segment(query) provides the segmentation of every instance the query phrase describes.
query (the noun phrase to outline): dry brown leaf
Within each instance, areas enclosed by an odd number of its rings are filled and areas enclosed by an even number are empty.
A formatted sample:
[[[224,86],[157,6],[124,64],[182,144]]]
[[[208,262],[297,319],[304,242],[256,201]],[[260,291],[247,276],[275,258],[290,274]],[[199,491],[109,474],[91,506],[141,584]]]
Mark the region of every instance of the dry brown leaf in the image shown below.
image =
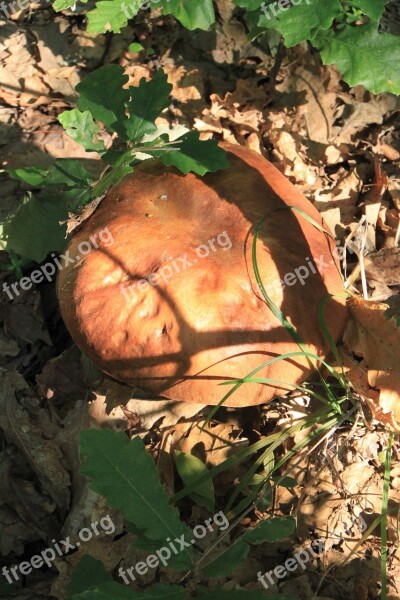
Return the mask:
[[[196,117],[194,127],[202,133],[202,138],[206,139],[214,133],[222,134],[224,140],[233,143],[239,143],[261,153],[261,136],[264,125],[262,107],[265,102],[265,93],[261,87],[257,86],[257,78],[245,80],[238,80],[236,89],[233,93],[229,92],[222,98],[217,94],[210,94],[211,107],[204,109],[200,119]]]
[[[351,143],[355,134],[372,124],[382,124],[384,112],[378,101],[372,95],[362,102],[357,102],[356,99],[348,95],[339,94],[346,103],[346,109],[343,114],[343,125],[338,131],[334,141],[337,144],[342,144]]]
[[[240,438],[240,430],[234,428],[234,426],[229,424],[209,424],[202,430],[202,422],[194,423],[180,423],[175,426],[172,436],[172,450],[179,450],[183,452],[192,454],[210,466],[215,466],[219,464],[241,448],[248,445],[248,440],[244,438]]]
[[[389,286],[394,285],[400,285],[400,248],[385,248],[383,249],[368,255],[365,259],[365,267],[368,281],[381,282]]]
[[[316,183],[316,177],[313,168],[309,166],[305,163],[300,155],[298,145],[293,135],[287,131],[281,130],[276,130],[270,132],[270,138],[281,161],[283,161],[283,172],[288,177],[293,177],[297,182],[312,185]]]
[[[129,550],[129,546],[132,542],[132,536],[124,536],[117,540],[113,540],[113,535],[109,536],[105,535],[104,537],[94,537],[80,546],[73,554],[63,556],[61,559],[57,557],[54,563],[59,572],[58,577],[53,581],[50,594],[60,600],[65,600],[67,597],[67,586],[70,580],[72,573],[83,556],[89,555],[94,559],[101,561],[107,571],[112,571],[119,563]],[[139,557],[134,556],[137,558],[130,564],[135,564]],[[77,542],[72,536],[71,543]]]
[[[296,85],[296,89],[300,92],[304,91],[306,95],[307,101],[299,107],[299,113],[304,118],[309,139],[324,144],[329,144],[332,136],[332,126],[336,116],[336,110],[337,96],[334,91],[327,91],[326,86],[326,82],[329,77],[330,69],[323,69],[323,73],[313,72],[305,68],[300,68],[295,71]]]
[[[344,335],[344,342],[349,350],[354,354],[363,358],[363,365],[366,369],[368,385],[371,390],[367,390],[366,395],[374,417],[378,420],[400,432],[400,329],[396,328],[396,319],[386,319],[384,313],[390,307],[386,304],[358,299],[352,299],[349,304],[350,319]]]
[[[355,171],[348,172],[343,170],[333,188],[326,190],[316,191],[315,196],[315,206],[321,213],[330,230],[338,234],[337,226],[341,226],[344,228],[349,224],[353,222],[357,211],[357,201],[363,185],[362,181]]]

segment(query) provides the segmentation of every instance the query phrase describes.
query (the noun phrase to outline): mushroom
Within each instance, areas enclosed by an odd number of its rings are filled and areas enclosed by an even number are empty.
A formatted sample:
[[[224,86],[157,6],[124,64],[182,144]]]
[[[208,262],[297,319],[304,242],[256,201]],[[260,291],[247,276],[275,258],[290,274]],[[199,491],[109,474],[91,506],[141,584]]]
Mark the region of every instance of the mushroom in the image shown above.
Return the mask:
[[[173,168],[166,168],[158,161],[145,161],[110,191],[92,216],[69,244],[69,255],[77,258],[59,272],[57,290],[63,319],[77,345],[103,371],[116,379],[171,399],[217,405],[229,388],[217,384],[247,376],[251,371],[275,357],[300,350],[291,335],[270,309],[256,281],[252,260],[252,246],[256,227],[268,213],[257,240],[257,263],[263,284],[272,301],[278,306],[312,352],[323,357],[329,351],[319,325],[318,310],[322,298],[332,294],[325,307],[326,324],[333,339],[338,340],[344,326],[346,315],[344,300],[334,296],[344,290],[335,254],[336,246],[325,232],[312,222],[322,223],[319,213],[288,179],[263,157],[244,147],[222,144],[231,163],[228,169],[200,177],[193,174],[183,175]],[[292,389],[309,375],[313,368],[307,356],[294,356],[284,360],[278,360],[262,368],[256,376],[278,381],[270,384],[245,383],[225,402],[229,406],[247,406],[265,402]]]

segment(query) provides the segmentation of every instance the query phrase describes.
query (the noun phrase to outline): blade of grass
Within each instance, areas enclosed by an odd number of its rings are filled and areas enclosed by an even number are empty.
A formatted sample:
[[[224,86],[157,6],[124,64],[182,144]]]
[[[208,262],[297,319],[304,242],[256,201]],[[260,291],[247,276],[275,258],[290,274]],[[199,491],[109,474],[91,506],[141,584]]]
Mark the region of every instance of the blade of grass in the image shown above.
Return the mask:
[[[238,484],[229,499],[225,510],[230,511],[234,501],[243,490],[245,486],[259,467],[263,464],[267,452],[272,452],[278,448],[285,440],[293,434],[292,429],[296,428],[296,432],[304,428],[307,428],[316,423],[307,423],[308,418],[303,418],[298,424],[287,430],[282,433],[281,439],[278,438],[268,449],[268,451],[260,455],[246,474],[242,476]],[[320,435],[325,430],[338,425],[347,418],[347,415],[341,418],[339,414],[335,414],[332,419],[328,420],[323,423],[319,423],[319,429],[311,432],[302,440],[294,445],[275,465],[265,482],[259,484],[260,489],[266,484],[273,472],[275,472],[297,452],[307,445],[316,437]]]
[[[239,451],[218,465],[214,467],[187,486],[170,499],[171,504],[179,501],[195,490],[198,485],[200,485],[210,477],[214,477],[225,470],[239,464],[255,453],[267,446],[270,446],[276,438],[283,435],[283,433],[279,433],[273,434],[256,442],[250,446]],[[324,422],[330,412],[326,406],[325,406],[308,417],[312,420],[311,424]],[[295,425],[287,430],[288,435],[296,432],[299,425]],[[202,430],[202,425],[198,427]]]
[[[381,595],[381,600],[386,600],[387,596],[387,523],[388,503],[389,495],[390,477],[391,463],[392,447],[394,434],[391,432],[385,458],[385,465],[384,480],[382,498],[381,525],[381,580],[382,584]]]

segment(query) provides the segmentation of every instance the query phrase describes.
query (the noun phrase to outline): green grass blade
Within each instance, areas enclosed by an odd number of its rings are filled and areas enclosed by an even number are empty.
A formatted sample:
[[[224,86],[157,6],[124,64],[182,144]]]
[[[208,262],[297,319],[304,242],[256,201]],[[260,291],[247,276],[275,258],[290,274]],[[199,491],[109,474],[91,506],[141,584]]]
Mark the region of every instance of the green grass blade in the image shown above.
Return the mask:
[[[385,458],[385,464],[384,481],[382,499],[381,524],[381,579],[382,583],[381,598],[382,600],[386,600],[387,596],[387,520],[390,479],[391,461],[393,438],[393,432],[390,436]]]

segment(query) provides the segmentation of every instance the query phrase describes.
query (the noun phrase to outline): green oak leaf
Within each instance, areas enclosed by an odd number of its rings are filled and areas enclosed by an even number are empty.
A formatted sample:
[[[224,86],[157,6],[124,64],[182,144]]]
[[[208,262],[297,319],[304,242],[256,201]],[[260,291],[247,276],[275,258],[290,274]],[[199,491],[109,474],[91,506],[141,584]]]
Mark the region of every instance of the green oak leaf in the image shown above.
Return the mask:
[[[235,568],[239,566],[247,557],[251,547],[246,543],[242,541],[238,541],[232,545],[212,562],[203,568],[202,570],[206,576],[210,577],[231,575]]]
[[[233,0],[234,4],[249,11],[253,11],[259,9],[264,2],[266,4],[264,5],[272,4],[272,0],[239,0]]]
[[[256,545],[266,542],[273,542],[283,540],[289,537],[295,529],[295,519],[291,517],[277,517],[275,518],[270,518],[260,522],[258,525],[251,530],[246,531],[240,540]]]
[[[101,152],[105,150],[105,148],[103,140],[95,140],[101,128],[94,122],[90,111],[81,112],[77,108],[69,111],[65,111],[58,116],[59,121],[65,129],[67,134],[79,144],[87,151],[94,151]]]
[[[155,120],[160,114],[170,103],[169,96],[173,86],[168,82],[165,74],[161,68],[152,80],[147,81],[143,77],[137,87],[131,87],[129,91],[131,97],[129,103],[129,108],[130,118],[125,121],[125,125],[128,137],[133,141],[141,139],[144,135],[156,131]]]
[[[352,6],[359,9],[372,20],[378,23],[383,13],[385,5],[388,4],[389,0],[352,0]]]
[[[55,0],[55,1],[52,6],[55,11],[58,12],[63,11],[61,10],[66,10],[76,5],[76,4],[78,0]],[[86,4],[89,0],[79,0],[82,4]]]
[[[165,150],[151,151],[152,155],[159,157],[166,166],[174,166],[185,174],[193,172],[199,175],[203,175],[208,172],[214,172],[229,167],[229,162],[223,149],[219,147],[215,140],[200,141],[198,132],[191,131],[174,141],[174,147],[178,150],[168,150],[167,146]],[[168,141],[168,135],[161,135],[162,141]],[[146,152],[150,151],[146,148]]]
[[[112,581],[112,576],[106,571],[102,562],[88,555],[84,555],[79,561],[75,567],[67,587],[68,598],[70,598],[77,594],[85,591],[92,587],[98,586]]]
[[[48,170],[40,168],[32,167],[24,167],[26,168],[12,169],[8,169],[7,172],[11,178],[21,181],[25,182],[33,187],[40,187],[43,185],[48,174]]]
[[[93,200],[92,188],[82,188],[72,187],[63,192],[63,196],[67,206],[69,212],[76,212]]]
[[[133,172],[133,168],[131,164],[134,160],[131,149],[122,153],[118,153],[118,158],[111,165],[103,175],[94,188],[93,195],[96,198],[105,194],[110,187],[116,185],[127,175]]]
[[[332,31],[321,33],[313,40],[313,44],[320,50],[324,64],[335,64],[341,72],[344,79],[350,86],[362,85],[375,94],[383,92],[389,92],[395,94],[400,94],[400,78],[397,74],[398,67],[400,60],[400,37],[385,33],[378,33],[376,24],[371,22],[357,27],[346,27],[343,31],[336,33]]]
[[[43,184],[44,186],[53,185],[64,185],[68,187],[81,187],[85,188],[91,184],[93,180],[91,176],[85,168],[84,168],[80,159],[57,159],[50,168],[47,176]]]
[[[67,228],[65,223],[68,218],[68,210],[65,200],[60,192],[51,194],[48,189],[37,195],[29,194],[10,221],[4,223],[2,236],[5,241],[7,251],[12,250],[28,261],[33,260],[40,262],[52,251],[63,251],[67,245],[66,234]]]
[[[122,584],[117,583],[113,581],[101,584],[93,587],[87,591],[76,594],[67,600],[184,600],[187,594],[185,588],[181,586],[161,584],[155,584],[148,588],[143,590],[135,590]]]
[[[171,14],[186,28],[190,30],[198,29],[207,30],[215,21],[215,13],[212,0],[164,0],[163,5],[163,14]]]
[[[115,64],[108,64],[87,75],[83,81],[76,86],[76,90],[80,96],[77,102],[77,107],[82,111],[89,111],[94,118],[104,123],[109,130],[114,130],[125,140],[126,135],[123,123],[126,118],[126,105],[129,99],[129,90],[122,88],[128,82],[128,77],[124,72],[123,68]]]
[[[342,8],[340,0],[304,0],[301,4],[295,5],[288,4],[287,10],[283,10],[278,7],[276,3],[269,7],[266,7],[266,12],[261,14],[258,22],[258,26],[270,29],[275,29],[281,33],[287,47],[292,47],[306,40],[312,40],[322,30],[326,30],[330,28],[335,18],[341,17]]]
[[[102,0],[96,3],[96,8],[88,12],[88,22],[87,31],[91,34],[105,33],[109,31],[120,33],[122,28],[127,26],[130,14],[126,14],[122,9],[123,5],[129,5],[129,0]]]

